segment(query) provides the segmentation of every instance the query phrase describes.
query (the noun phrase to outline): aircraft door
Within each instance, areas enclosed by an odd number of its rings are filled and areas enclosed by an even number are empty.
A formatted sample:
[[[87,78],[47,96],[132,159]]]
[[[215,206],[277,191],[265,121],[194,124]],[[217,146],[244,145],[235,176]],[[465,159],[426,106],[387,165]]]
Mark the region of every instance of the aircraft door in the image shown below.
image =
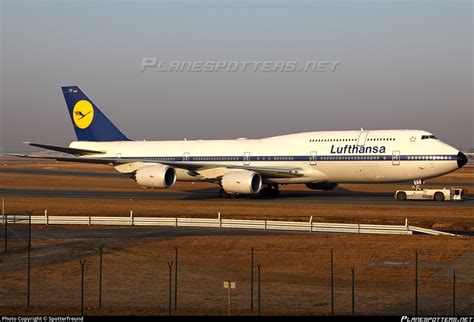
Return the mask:
[[[189,160],[190,153],[189,152],[185,152],[183,155],[183,160],[184,162],[188,162]]]
[[[394,150],[392,154],[392,165],[400,165],[400,151],[396,150]]]
[[[309,163],[310,165],[315,166],[317,163],[317,152],[315,151],[311,151],[309,157]]]
[[[245,152],[244,154],[243,161],[243,165],[245,166],[249,166],[250,164],[250,154],[249,152]]]
[[[359,136],[357,145],[360,146],[364,146],[365,144],[368,133],[364,131],[360,133]]]

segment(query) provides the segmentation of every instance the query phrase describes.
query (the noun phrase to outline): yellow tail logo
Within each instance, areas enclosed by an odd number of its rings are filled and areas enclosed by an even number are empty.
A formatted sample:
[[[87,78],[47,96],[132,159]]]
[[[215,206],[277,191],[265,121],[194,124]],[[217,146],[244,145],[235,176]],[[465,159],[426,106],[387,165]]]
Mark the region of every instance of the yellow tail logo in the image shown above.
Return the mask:
[[[89,127],[93,120],[94,116],[94,109],[92,105],[89,101],[85,100],[79,100],[75,105],[73,109],[73,119],[76,126],[81,129],[85,129]]]

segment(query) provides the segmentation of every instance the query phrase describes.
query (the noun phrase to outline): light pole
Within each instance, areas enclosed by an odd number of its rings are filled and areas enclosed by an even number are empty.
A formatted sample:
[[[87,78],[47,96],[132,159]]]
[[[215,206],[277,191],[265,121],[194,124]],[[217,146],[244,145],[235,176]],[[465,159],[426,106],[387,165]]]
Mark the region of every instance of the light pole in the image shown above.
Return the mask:
[[[228,293],[228,316],[232,315],[231,314],[231,289],[235,289],[236,287],[236,283],[234,282],[228,281],[224,281],[224,288],[228,290],[227,295]]]

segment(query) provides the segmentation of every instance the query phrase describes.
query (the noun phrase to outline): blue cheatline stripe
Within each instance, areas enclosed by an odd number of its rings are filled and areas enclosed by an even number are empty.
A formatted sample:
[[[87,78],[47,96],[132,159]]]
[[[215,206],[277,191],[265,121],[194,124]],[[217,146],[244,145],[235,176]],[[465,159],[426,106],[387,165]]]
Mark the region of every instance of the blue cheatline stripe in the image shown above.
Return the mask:
[[[129,157],[125,156],[119,157],[111,157],[108,159],[122,159],[142,161],[165,161],[188,162],[242,162],[246,161],[253,162],[265,162],[269,161],[276,162],[290,162],[294,161],[305,162],[310,162],[310,155],[305,155],[303,156],[253,156],[249,157],[239,156],[193,156],[185,157],[181,156]],[[315,156],[315,161],[319,161],[323,162],[330,161],[392,161],[398,159],[392,155],[322,155],[320,156]],[[457,155],[400,155],[398,160],[405,161],[444,161],[457,160]]]

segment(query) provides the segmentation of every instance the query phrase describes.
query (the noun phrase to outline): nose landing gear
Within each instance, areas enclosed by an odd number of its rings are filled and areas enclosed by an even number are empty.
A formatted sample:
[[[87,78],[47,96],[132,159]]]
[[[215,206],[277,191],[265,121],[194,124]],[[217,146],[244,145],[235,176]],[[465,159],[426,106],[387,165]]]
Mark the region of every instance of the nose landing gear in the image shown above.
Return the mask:
[[[278,197],[279,193],[278,184],[267,184],[259,192],[261,197]],[[242,195],[234,193],[230,193],[226,192],[223,188],[220,188],[218,192],[218,196],[221,198],[238,198],[247,196],[251,196],[249,195]]]

